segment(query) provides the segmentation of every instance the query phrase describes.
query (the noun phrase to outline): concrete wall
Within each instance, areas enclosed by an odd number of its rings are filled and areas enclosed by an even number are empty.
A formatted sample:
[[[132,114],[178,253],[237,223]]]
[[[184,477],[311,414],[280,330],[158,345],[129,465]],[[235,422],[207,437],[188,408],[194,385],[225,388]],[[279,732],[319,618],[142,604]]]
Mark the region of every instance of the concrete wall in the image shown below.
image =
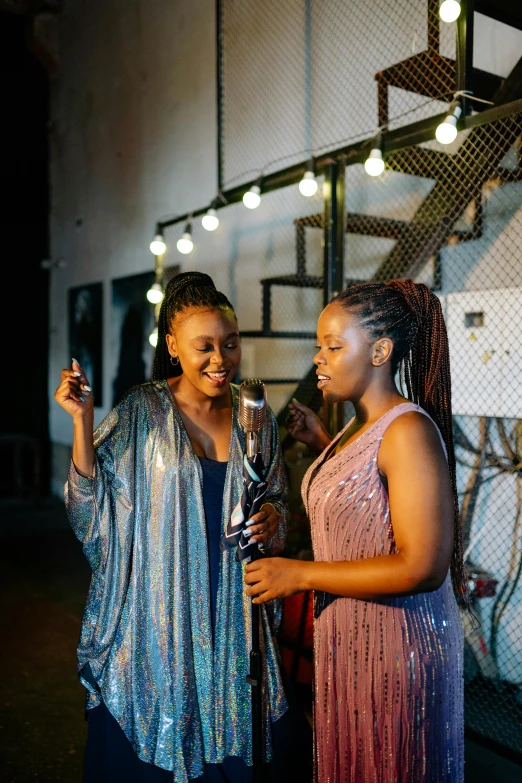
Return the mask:
[[[67,291],[71,286],[104,281],[104,399],[111,400],[110,279],[150,270],[154,263],[148,247],[155,221],[163,215],[184,212],[213,198],[216,191],[215,3],[211,0],[110,0],[92,0],[88,4],[70,0],[60,17],[60,70],[52,90],[52,126],[51,130],[52,182],[51,242],[53,259],[64,258],[65,268],[53,270],[51,289],[51,319],[49,389],[53,393],[59,381],[60,368],[69,366],[67,322]],[[72,434],[70,417],[53,403],[50,416],[51,442],[69,447]],[[61,491],[64,459],[55,453],[54,491]],[[109,405],[95,411],[97,423],[108,412]]]

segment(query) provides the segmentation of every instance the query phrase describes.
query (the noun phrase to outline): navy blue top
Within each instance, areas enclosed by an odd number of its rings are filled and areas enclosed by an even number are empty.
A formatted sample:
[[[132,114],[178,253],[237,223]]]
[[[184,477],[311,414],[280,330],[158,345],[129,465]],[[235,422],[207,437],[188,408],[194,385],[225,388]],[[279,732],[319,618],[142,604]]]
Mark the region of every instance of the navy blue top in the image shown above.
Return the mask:
[[[198,457],[201,465],[203,476],[203,483],[202,490],[206,521],[209,564],[212,627],[215,628],[219,579],[220,560],[221,556],[220,544],[223,533],[222,519],[223,509],[223,500],[225,481],[228,463],[201,457]]]

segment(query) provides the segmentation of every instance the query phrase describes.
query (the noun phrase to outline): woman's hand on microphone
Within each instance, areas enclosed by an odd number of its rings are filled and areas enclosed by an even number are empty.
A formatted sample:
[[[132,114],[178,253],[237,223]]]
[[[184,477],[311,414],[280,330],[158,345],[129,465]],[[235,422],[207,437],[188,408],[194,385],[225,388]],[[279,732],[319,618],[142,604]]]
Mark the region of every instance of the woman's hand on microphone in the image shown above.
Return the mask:
[[[294,399],[289,405],[289,413],[286,422],[286,428],[290,435],[297,440],[304,443],[317,453],[321,453],[330,443],[332,439],[324,427],[318,416],[306,406]]]
[[[263,558],[249,563],[245,568],[244,580],[247,586],[246,594],[253,597],[253,603],[262,604],[270,600],[289,596],[306,589],[304,578],[304,572],[308,564],[304,561],[281,558]]]
[[[61,382],[55,392],[54,397],[57,403],[75,419],[83,419],[90,416],[92,417],[94,408],[92,390],[88,380],[79,364],[73,358],[72,363],[72,369],[63,369],[61,372]]]
[[[248,532],[245,534],[251,537],[252,542],[256,541],[261,548],[267,547],[270,541],[277,531],[279,526],[279,515],[273,504],[267,503],[262,505],[260,511],[249,519],[246,525]]]

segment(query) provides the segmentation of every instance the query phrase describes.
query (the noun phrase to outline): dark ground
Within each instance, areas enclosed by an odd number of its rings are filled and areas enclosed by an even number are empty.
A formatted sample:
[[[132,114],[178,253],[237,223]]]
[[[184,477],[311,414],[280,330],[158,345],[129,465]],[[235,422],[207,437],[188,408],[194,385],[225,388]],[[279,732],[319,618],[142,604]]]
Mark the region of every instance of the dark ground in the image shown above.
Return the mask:
[[[83,689],[76,677],[75,649],[89,580],[89,571],[78,543],[68,528],[63,506],[56,501],[45,501],[38,508],[22,502],[1,500],[0,506],[0,607],[2,622],[0,653],[1,686],[0,695],[0,778],[3,783],[23,783],[27,781],[80,783],[86,727],[83,717]],[[466,783],[518,783],[522,778],[521,767],[476,743],[466,740]]]

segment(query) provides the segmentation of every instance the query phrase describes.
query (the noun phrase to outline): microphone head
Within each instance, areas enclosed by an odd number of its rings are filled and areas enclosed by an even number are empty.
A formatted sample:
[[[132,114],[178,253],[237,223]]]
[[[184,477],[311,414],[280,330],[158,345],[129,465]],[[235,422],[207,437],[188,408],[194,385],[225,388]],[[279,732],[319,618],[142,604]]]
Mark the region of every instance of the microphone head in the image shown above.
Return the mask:
[[[248,432],[259,432],[264,424],[266,417],[266,388],[262,381],[257,379],[246,379],[241,383],[239,391],[239,417],[240,423],[243,429]]]

